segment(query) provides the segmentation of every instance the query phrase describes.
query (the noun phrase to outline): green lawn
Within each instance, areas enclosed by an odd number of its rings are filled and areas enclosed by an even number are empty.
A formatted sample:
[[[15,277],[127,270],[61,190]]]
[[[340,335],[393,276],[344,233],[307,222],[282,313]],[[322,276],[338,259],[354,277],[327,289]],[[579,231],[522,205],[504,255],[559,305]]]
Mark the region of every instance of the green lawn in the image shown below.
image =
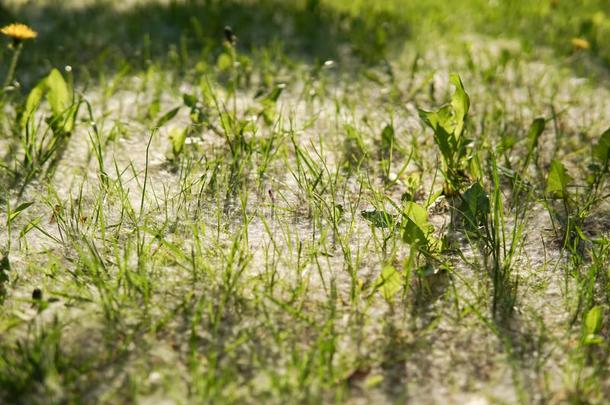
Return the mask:
[[[610,396],[610,18],[610,3],[604,0],[493,1],[327,0],[8,1],[0,4],[0,25],[24,22],[39,34],[34,40],[13,41],[3,35],[0,56],[0,404],[140,403],[145,404],[242,403],[605,404]]]

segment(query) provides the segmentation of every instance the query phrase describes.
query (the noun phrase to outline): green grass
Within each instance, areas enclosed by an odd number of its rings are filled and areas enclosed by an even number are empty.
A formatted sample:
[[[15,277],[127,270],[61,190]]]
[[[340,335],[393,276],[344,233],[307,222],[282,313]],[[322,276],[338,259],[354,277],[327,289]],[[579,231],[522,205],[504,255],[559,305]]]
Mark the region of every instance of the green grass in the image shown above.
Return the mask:
[[[10,77],[0,96],[0,403],[403,403],[604,403],[610,395],[610,279],[609,72],[610,50],[604,40],[610,26],[610,10],[605,1],[465,1],[454,7],[446,1],[241,1],[48,1],[24,5],[9,0],[1,5],[0,22],[25,21],[40,33],[36,40],[24,42],[12,77],[13,48],[0,47],[0,80]]]

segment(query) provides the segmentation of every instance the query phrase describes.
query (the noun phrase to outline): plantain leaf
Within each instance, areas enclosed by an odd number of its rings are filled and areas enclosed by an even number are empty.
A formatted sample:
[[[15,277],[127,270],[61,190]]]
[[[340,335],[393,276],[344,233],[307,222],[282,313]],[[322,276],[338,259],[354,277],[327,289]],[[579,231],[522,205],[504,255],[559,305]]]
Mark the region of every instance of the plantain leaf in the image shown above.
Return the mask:
[[[585,316],[584,325],[583,341],[585,345],[595,345],[600,344],[604,342],[604,338],[599,335],[602,325],[602,310],[601,306],[595,306],[589,310]]]
[[[400,274],[392,265],[387,265],[382,268],[381,275],[377,278],[375,285],[376,287],[381,293],[386,300],[389,300],[401,290],[403,285],[402,278]]]
[[[426,233],[428,233],[431,227],[431,226],[428,220],[428,214],[425,208],[420,205],[416,203],[411,201],[404,202],[403,210],[403,214],[410,219],[421,229]]]
[[[61,73],[57,69],[53,69],[47,77],[46,80],[48,91],[47,98],[52,111],[53,115],[57,117],[63,114],[67,110],[71,103],[71,96],[69,88]]]
[[[468,227],[476,227],[482,225],[490,211],[490,205],[489,196],[479,182],[472,184],[464,193],[461,208],[461,212],[465,220]]]
[[[594,334],[598,333],[601,328],[602,318],[602,308],[599,306],[595,306],[589,310],[586,315],[585,320],[585,330],[586,334]]]
[[[460,137],[463,131],[467,114],[470,106],[470,100],[468,94],[465,92],[463,84],[460,77],[457,73],[452,73],[450,76],[450,82],[455,86],[455,90],[452,96],[451,104],[454,111],[455,127],[454,134],[456,137]]]
[[[184,93],[183,96],[183,102],[185,105],[186,106],[190,108],[195,108],[197,105],[198,100],[196,96],[191,94]]]
[[[427,246],[427,239],[426,235],[423,231],[415,222],[408,218],[404,221],[403,231],[403,235],[402,237],[404,242],[415,247]]]
[[[557,160],[553,160],[551,163],[547,180],[546,193],[553,195],[556,195],[563,198],[567,196],[567,186],[572,179],[567,173],[565,166]]]
[[[172,128],[169,133],[169,136],[172,147],[172,151],[174,156],[175,157],[179,156],[182,151],[183,150],[187,135],[187,128]]]
[[[42,98],[47,90],[47,83],[46,79],[43,79],[32,89],[28,95],[20,121],[20,125],[23,129],[32,117],[34,113],[39,106],[41,102]]]
[[[404,242],[417,247],[422,246],[427,246],[429,243],[429,235],[431,232],[432,227],[428,220],[428,215],[425,208],[413,202],[409,201],[404,204],[403,213],[405,220],[403,223],[403,240]]]
[[[446,162],[451,161],[456,148],[456,143],[453,135],[454,127],[451,117],[450,106],[445,106],[436,112],[421,110],[419,110],[419,116],[434,132],[434,138]]]

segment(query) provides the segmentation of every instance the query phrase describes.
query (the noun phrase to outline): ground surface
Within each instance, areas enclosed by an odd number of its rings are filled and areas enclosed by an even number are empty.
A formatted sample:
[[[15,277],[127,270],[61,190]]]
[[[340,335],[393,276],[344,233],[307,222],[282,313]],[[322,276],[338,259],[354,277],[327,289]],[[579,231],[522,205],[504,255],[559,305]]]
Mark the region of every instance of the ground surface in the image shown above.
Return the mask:
[[[458,9],[443,1],[292,1],[75,1],[4,1],[0,22],[25,21],[40,33],[36,40],[24,42],[14,79],[2,90],[0,124],[0,403],[406,403],[605,403],[610,396],[610,195],[608,164],[610,108],[610,6],[604,0],[523,2],[463,1]],[[448,124],[432,130],[418,110],[435,111],[450,102]],[[5,79],[14,50],[3,45],[0,55],[0,78]],[[461,146],[443,143],[444,136],[454,136]],[[470,100],[467,106],[456,72]]]

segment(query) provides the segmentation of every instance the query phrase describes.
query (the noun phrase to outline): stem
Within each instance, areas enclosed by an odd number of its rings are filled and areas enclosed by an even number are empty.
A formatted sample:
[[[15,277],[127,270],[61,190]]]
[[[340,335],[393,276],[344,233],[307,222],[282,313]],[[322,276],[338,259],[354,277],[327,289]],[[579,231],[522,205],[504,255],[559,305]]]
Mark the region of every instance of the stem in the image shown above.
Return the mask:
[[[3,84],[2,93],[6,92],[6,87],[8,87],[13,79],[17,64],[23,45],[23,43],[19,42],[21,43],[16,44],[14,48],[13,56],[7,72],[7,75]]]

